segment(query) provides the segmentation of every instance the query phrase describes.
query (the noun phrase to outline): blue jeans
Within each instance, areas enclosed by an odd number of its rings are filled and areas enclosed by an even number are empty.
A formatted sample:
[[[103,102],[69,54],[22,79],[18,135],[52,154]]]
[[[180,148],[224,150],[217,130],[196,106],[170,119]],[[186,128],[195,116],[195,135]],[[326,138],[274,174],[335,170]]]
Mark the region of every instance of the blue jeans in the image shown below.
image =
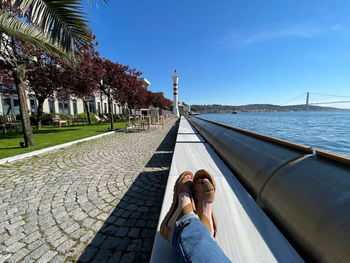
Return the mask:
[[[171,233],[172,237],[172,242],[175,252],[177,256],[178,262],[193,262],[197,263],[206,262],[204,263],[213,262],[231,262],[226,256],[222,250],[213,238],[207,227],[202,223],[200,221],[197,215],[193,213],[185,215],[178,220],[176,224]]]

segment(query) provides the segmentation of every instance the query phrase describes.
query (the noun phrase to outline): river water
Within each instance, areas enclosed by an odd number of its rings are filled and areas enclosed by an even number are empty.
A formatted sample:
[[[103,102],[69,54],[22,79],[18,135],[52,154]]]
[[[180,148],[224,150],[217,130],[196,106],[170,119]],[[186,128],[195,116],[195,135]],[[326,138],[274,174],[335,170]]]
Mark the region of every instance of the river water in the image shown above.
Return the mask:
[[[282,139],[301,144],[318,148],[345,155],[350,156],[350,111],[306,111],[304,112],[259,112],[255,113],[221,114],[202,114],[200,117],[210,120],[223,123],[232,126]]]

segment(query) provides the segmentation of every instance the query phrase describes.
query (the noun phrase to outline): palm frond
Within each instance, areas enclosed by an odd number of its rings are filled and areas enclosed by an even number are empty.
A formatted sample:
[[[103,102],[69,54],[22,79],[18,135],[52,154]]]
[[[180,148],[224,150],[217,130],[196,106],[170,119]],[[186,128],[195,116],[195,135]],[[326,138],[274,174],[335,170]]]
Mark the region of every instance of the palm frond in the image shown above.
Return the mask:
[[[40,48],[49,53],[54,54],[63,58],[71,65],[74,65],[75,61],[74,60],[73,52],[68,52],[60,47],[58,43],[53,42],[49,35],[45,33],[38,29],[35,25],[31,25],[26,23],[21,20],[14,17],[9,16],[6,12],[0,12],[0,31],[10,36],[32,44]]]
[[[83,6],[81,0],[12,0],[15,6],[18,6],[24,12],[28,11],[29,17],[31,21],[42,29],[44,33],[50,35],[52,42],[56,43],[62,47],[67,52],[72,52],[75,43],[80,43],[84,44],[89,41],[88,26],[86,15],[83,10]]]

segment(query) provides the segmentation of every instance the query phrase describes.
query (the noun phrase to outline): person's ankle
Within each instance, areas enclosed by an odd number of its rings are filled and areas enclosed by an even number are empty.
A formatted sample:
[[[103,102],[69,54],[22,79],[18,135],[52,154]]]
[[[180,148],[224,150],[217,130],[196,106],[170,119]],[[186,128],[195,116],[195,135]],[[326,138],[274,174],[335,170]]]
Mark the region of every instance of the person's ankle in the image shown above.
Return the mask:
[[[212,214],[212,204],[213,206],[212,202],[208,202],[204,201],[203,204],[204,204],[203,209],[203,215],[207,217],[209,220],[211,227],[211,228],[210,232],[213,233],[214,231],[213,227]]]
[[[184,208],[187,204],[191,203],[191,197],[189,193],[183,192],[184,193],[179,193],[178,197],[179,199],[179,207],[177,208]]]

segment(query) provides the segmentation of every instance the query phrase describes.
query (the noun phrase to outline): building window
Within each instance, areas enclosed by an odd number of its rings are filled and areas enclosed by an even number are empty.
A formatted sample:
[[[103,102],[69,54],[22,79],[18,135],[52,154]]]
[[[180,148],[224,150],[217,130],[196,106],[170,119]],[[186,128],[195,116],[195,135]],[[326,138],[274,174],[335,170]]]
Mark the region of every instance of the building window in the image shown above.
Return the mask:
[[[69,106],[68,101],[60,101],[59,104],[59,113],[62,114],[70,114]]]
[[[97,110],[99,115],[101,115],[101,106],[100,102],[97,102]]]
[[[3,111],[5,115],[8,115],[12,113],[11,103],[11,99],[9,98],[3,98],[3,103],[2,101],[3,107]]]
[[[49,109],[50,113],[55,113],[55,103],[53,99],[51,97],[49,100]]]
[[[96,113],[95,101],[95,97],[91,96],[90,96],[88,100],[88,103],[89,111],[93,113]]]
[[[107,103],[104,103],[104,113],[107,114]]]
[[[93,113],[96,113],[96,111],[94,102],[89,102],[89,111]]]
[[[62,114],[63,114],[64,110],[63,109],[63,103],[61,102],[58,103],[59,107],[59,113]]]
[[[116,108],[116,104],[113,104],[114,108],[114,114],[116,114],[117,113]]]
[[[37,111],[36,108],[36,104],[34,95],[30,95],[30,101],[31,113],[35,113]]]
[[[0,94],[0,98],[2,101],[3,108],[2,111],[4,115],[15,115],[20,114],[19,101],[17,98],[17,96],[15,97],[13,96],[9,97],[1,96]]]
[[[70,102],[64,102],[64,113],[66,114],[70,114],[69,103]]]
[[[73,100],[73,111],[75,116],[78,112],[77,109],[77,101],[75,100]]]
[[[18,115],[16,114],[20,114],[19,101],[18,99],[13,99],[13,114]]]

